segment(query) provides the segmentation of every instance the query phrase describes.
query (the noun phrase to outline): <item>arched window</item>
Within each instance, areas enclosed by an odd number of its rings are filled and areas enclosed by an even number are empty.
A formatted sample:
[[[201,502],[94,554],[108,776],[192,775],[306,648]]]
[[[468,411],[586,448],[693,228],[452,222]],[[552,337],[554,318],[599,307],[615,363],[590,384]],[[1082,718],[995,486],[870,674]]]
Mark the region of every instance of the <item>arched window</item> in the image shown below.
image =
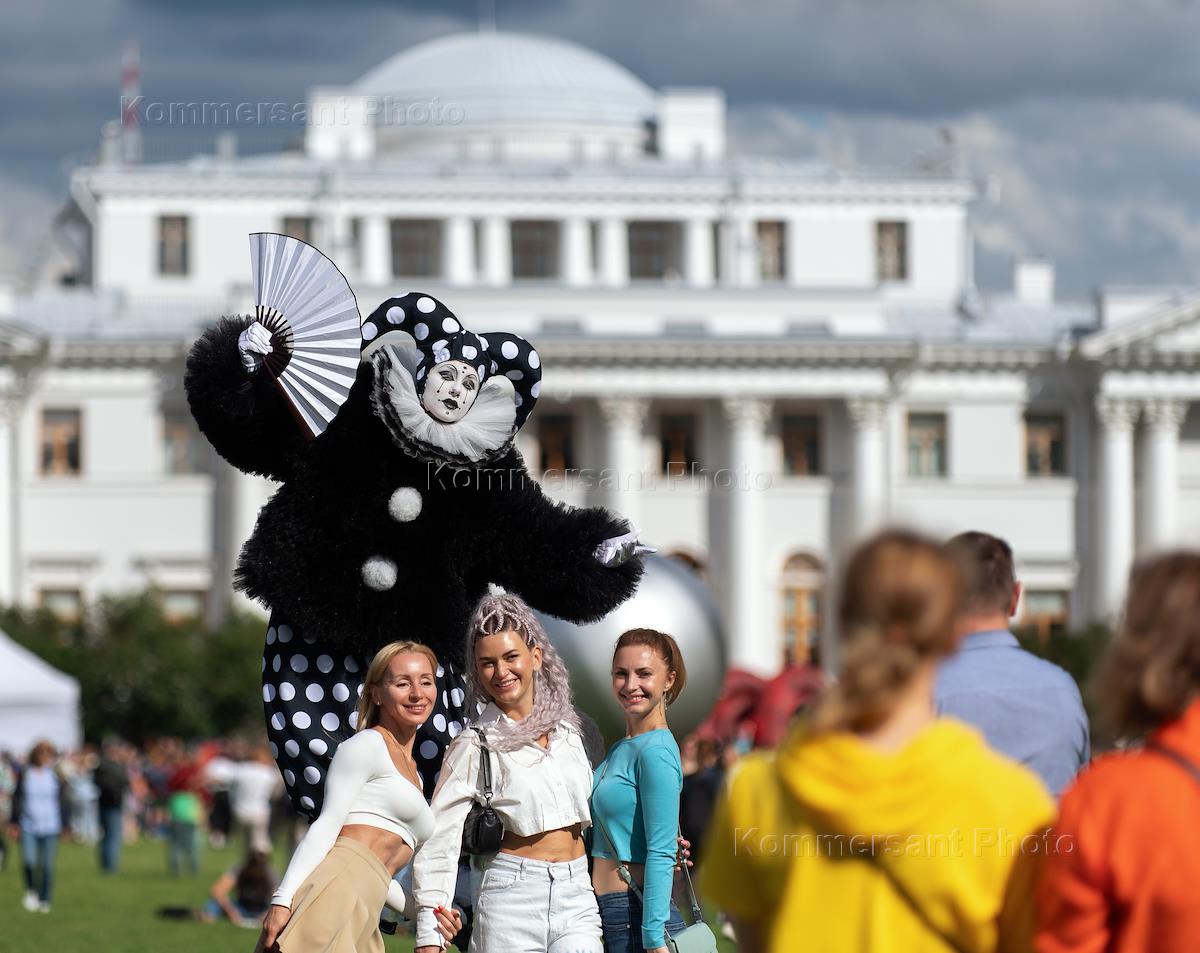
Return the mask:
[[[784,564],[782,578],[782,621],[784,654],[783,663],[787,665],[810,661],[819,638],[822,621],[825,569],[820,560],[808,554],[797,553],[788,557]]]
[[[684,565],[697,575],[702,580],[706,579],[706,565],[702,559],[684,550],[674,550],[667,553],[667,557]]]

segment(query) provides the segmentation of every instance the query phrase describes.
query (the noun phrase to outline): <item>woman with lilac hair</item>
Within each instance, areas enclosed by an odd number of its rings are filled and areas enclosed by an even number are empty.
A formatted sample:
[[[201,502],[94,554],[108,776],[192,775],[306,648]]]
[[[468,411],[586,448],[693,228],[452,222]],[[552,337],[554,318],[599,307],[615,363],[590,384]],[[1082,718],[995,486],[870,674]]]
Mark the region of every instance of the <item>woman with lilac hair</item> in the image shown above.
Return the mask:
[[[510,953],[514,950],[602,953],[600,917],[588,871],[583,832],[590,824],[591,766],[585,750],[580,719],[573,706],[566,668],[532,609],[517,596],[497,592],[484,597],[476,607],[467,634],[467,711],[479,713],[448,747],[431,805],[436,820],[434,833],[417,854],[413,864],[413,893],[418,910],[416,953],[435,953],[440,945],[435,911],[451,905],[464,826],[473,804],[485,801],[481,779],[490,773],[492,793],[488,801],[504,825],[499,852],[485,860],[469,950],[473,953]]]

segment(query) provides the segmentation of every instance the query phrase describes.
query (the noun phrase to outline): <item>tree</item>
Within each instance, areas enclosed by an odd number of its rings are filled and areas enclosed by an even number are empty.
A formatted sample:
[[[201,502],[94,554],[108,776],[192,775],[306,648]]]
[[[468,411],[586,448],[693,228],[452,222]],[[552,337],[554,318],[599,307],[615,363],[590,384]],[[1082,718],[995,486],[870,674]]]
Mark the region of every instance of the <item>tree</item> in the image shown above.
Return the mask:
[[[176,620],[167,618],[158,595],[153,590],[133,595],[105,597],[87,610],[79,622],[63,623],[45,610],[8,609],[0,613],[0,626],[19,643],[80,682],[84,736],[92,742],[114,733],[137,743],[154,736],[169,735],[191,739],[261,730],[260,670],[262,622],[252,616],[235,614],[219,628],[209,630],[199,619]]]

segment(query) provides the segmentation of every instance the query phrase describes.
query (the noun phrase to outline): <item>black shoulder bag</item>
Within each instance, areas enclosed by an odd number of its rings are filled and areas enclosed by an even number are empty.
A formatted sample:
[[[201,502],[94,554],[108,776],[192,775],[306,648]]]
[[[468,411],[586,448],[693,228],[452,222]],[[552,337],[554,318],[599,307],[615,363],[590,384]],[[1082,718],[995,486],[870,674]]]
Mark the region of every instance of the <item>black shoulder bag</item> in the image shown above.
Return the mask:
[[[480,803],[477,799],[471,808],[464,823],[462,845],[462,852],[473,855],[488,855],[496,853],[500,850],[505,831],[503,822],[491,804],[493,794],[490,761],[490,753],[481,733],[477,732],[480,750],[481,789],[484,802]]]

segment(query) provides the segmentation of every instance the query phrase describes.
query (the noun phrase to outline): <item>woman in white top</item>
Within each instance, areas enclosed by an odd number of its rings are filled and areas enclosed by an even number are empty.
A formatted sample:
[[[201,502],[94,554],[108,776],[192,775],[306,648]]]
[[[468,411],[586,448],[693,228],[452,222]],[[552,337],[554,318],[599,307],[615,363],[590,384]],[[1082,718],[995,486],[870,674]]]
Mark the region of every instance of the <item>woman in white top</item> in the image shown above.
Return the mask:
[[[380,649],[368,669],[357,712],[357,733],[339,744],[327,774],[322,811],[296,849],[268,911],[257,949],[294,953],[384,953],[378,922],[383,905],[412,916],[412,902],[392,876],[410,862],[414,852],[434,829],[433,815],[422,794],[421,780],[411,754],[415,732],[431,713],[436,695],[437,656],[426,646],[412,642],[394,642]],[[457,917],[439,913],[434,915],[440,937],[451,938],[458,928]]]
[[[571,694],[566,669],[532,610],[516,596],[487,595],[476,608],[467,636],[467,712],[484,710],[448,747],[432,802],[437,826],[413,862],[413,894],[418,909],[415,953],[434,953],[438,943],[436,909],[451,904],[465,820],[475,800],[481,801],[480,776],[481,738],[490,751],[493,794],[490,803],[505,824],[501,851],[486,862],[476,907],[469,953],[513,953],[529,951],[552,953],[602,953],[599,913],[588,870],[582,831],[590,826],[589,799],[592,776]]]

